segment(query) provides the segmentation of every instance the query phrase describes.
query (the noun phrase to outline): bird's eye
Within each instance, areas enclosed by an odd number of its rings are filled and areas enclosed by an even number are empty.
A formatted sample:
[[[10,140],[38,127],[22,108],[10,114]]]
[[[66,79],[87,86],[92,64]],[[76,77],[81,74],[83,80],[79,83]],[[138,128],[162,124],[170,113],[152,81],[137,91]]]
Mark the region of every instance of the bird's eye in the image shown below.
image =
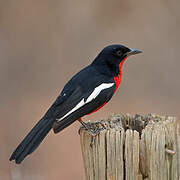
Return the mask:
[[[116,51],[116,55],[119,56],[123,55],[122,54],[122,52],[123,51],[120,50]]]

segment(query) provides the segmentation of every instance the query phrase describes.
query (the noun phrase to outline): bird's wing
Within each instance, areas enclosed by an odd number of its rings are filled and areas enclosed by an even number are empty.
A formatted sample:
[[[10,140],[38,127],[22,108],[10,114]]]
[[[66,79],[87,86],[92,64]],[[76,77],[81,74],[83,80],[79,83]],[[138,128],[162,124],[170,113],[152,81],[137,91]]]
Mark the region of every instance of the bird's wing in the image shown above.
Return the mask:
[[[64,102],[60,104],[59,108],[56,108],[55,115],[56,119],[54,124],[53,127],[55,133],[56,133],[63,129],[72,123],[79,118],[96,110],[104,104],[108,102],[111,98],[115,90],[115,83],[110,82],[112,83],[107,82],[109,83],[103,83],[99,85],[92,88],[91,90],[84,92],[81,87],[77,87],[71,95]]]
[[[86,98],[87,100],[88,101],[83,103],[91,102],[90,101],[92,97],[93,100],[93,96],[97,96],[103,89],[109,88],[109,83],[111,87],[113,80],[108,77],[105,76],[100,74],[99,73],[96,69],[90,66],[88,66],[82,70],[74,76],[72,78],[64,87],[62,91],[53,104],[50,109],[51,114],[47,113],[51,116],[53,115],[54,119],[64,119],[62,118],[64,115],[68,116],[74,109],[79,102],[84,99],[86,101]]]
[[[75,86],[73,90],[69,91],[68,89],[68,91],[64,90],[62,92],[58,97],[53,105],[54,107],[54,114],[53,114],[55,118],[55,119],[59,119],[60,118],[72,109],[77,103],[78,102],[79,102],[83,95],[82,91],[80,87],[81,86]]]

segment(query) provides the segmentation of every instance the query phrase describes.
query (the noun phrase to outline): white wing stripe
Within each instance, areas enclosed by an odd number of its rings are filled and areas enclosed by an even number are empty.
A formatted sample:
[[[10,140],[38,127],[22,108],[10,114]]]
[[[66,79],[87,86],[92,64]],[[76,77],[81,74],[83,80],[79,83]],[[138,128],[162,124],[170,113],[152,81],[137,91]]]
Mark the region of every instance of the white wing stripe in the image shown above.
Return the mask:
[[[114,84],[115,83],[104,83],[95,88],[93,92],[91,94],[86,101],[86,103],[90,102],[91,101],[97,97],[102,90],[112,87]]]
[[[73,112],[80,108],[81,107],[85,104],[84,99],[84,97],[74,108],[62,117],[63,118],[58,119],[58,121],[60,121],[69,115]]]
[[[95,88],[94,90],[87,99],[85,103],[84,98],[70,111],[62,117],[56,121],[60,121],[75,111],[80,108],[94,99],[99,95],[102,90],[112,87],[114,84],[115,83],[102,83],[102,84]]]

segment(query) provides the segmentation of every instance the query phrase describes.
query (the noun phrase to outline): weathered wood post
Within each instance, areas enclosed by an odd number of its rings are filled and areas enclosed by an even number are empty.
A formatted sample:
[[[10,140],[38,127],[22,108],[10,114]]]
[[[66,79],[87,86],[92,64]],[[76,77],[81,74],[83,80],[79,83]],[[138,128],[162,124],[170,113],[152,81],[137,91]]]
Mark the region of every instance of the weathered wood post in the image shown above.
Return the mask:
[[[95,138],[93,144],[91,144],[91,137],[85,129],[81,127],[80,130],[81,145],[86,177],[86,180],[180,180],[180,125],[174,117],[161,116],[149,114],[144,116],[136,115],[133,118],[129,115],[114,115],[106,120],[102,120],[100,122],[91,122],[91,125],[101,127],[103,125],[107,128],[99,133]]]

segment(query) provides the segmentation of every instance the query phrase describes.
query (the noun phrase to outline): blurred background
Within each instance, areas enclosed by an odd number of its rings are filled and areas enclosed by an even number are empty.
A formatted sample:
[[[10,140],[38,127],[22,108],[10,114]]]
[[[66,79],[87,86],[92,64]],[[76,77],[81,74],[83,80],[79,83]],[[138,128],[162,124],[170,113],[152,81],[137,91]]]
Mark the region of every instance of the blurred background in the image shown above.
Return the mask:
[[[56,135],[51,132],[39,148],[20,165],[8,161],[9,157],[12,152],[22,139],[42,116],[60,92],[66,82],[77,72],[82,68],[92,62],[93,59],[104,46],[114,43],[118,43],[126,45],[133,48],[138,48],[144,51],[144,53],[136,56],[130,57],[124,65],[123,70],[123,77],[121,86],[109,104],[105,106],[102,110],[90,116],[86,116],[84,120],[95,120],[108,117],[110,114],[115,113],[145,114],[149,112],[180,117],[180,113],[179,109],[180,105],[180,73],[179,69],[180,65],[180,10],[180,1],[176,0],[159,0],[145,1],[141,0],[137,1],[131,0],[85,0],[87,1],[80,0],[76,1],[70,0],[33,0],[29,1],[25,0],[0,0],[0,86],[1,90],[0,97],[1,102],[0,107],[1,120],[0,133],[0,179],[7,180],[50,180],[62,179],[71,180],[82,180],[85,178],[81,153],[79,136],[77,132],[79,127],[79,122],[75,123],[61,133]]]

